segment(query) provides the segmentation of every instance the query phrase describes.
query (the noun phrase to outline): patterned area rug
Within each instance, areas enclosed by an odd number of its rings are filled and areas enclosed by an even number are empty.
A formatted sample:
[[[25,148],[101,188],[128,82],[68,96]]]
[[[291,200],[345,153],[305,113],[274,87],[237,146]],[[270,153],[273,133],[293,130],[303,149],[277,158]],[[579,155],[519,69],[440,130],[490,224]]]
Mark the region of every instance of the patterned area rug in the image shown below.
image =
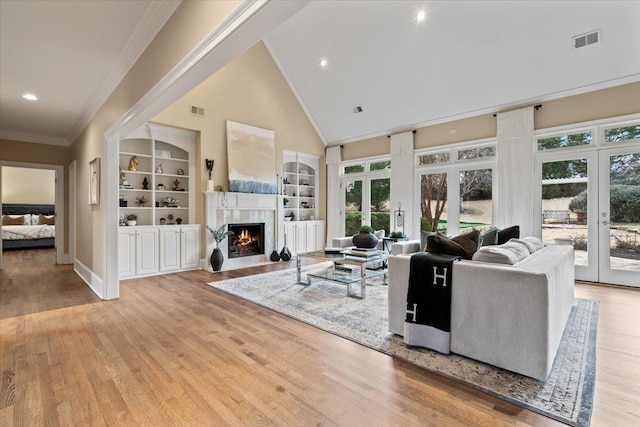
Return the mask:
[[[211,286],[342,337],[449,377],[510,402],[573,426],[589,426],[592,408],[595,374],[595,348],[598,314],[598,302],[590,300],[577,299],[568,321],[552,370],[546,382],[542,382],[454,354],[445,355],[429,350],[406,346],[401,338],[387,331],[387,288],[379,278],[366,287],[366,299],[362,300],[346,297],[346,285],[314,279],[311,286],[297,285],[295,269],[287,270],[210,283]],[[307,271],[317,271],[326,268],[326,264],[316,264],[303,270],[303,281]],[[353,285],[354,291],[359,291],[359,285]]]

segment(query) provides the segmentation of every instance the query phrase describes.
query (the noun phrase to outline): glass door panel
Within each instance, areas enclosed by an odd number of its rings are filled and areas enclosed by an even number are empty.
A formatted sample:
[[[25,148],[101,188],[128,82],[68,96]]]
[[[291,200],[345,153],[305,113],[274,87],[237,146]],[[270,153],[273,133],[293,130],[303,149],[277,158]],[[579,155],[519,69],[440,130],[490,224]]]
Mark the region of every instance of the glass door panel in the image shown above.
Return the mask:
[[[344,211],[344,224],[345,236],[351,236],[358,233],[359,229],[363,223],[363,180],[346,180],[343,185],[344,191],[344,198],[345,202]]]
[[[447,172],[440,173],[424,174],[420,176],[420,205],[421,213],[420,226],[421,232],[446,231],[447,225]]]
[[[459,224],[460,232],[464,233],[473,229],[484,231],[492,226],[493,221],[492,216],[492,169],[482,169],[480,170],[468,170],[460,172],[460,213]]]
[[[370,225],[375,230],[379,230],[384,229],[386,233],[385,235],[389,237],[390,231],[390,178],[377,178],[369,180],[370,206]]]
[[[602,150],[600,154],[600,171],[601,175],[599,224],[600,242],[600,282],[611,283],[625,285],[640,286],[640,148],[630,148]]]

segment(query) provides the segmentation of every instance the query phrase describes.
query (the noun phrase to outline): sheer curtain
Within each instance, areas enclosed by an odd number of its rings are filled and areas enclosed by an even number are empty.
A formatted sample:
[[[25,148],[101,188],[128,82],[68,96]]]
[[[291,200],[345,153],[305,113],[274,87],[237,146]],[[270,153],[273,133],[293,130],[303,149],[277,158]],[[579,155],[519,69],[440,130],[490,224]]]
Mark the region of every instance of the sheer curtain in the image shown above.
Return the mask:
[[[533,179],[534,171],[533,152],[534,130],[534,112],[533,107],[525,108],[497,114],[497,149],[498,165],[496,226],[505,227],[512,225],[520,225],[521,236],[533,236],[533,194]]]
[[[340,221],[339,212],[343,209],[340,205],[340,164],[342,160],[341,155],[341,148],[337,146],[326,148],[327,180],[327,200],[326,198],[327,208],[326,235],[326,246],[332,246],[328,243],[335,237],[339,237],[343,235],[340,231]]]

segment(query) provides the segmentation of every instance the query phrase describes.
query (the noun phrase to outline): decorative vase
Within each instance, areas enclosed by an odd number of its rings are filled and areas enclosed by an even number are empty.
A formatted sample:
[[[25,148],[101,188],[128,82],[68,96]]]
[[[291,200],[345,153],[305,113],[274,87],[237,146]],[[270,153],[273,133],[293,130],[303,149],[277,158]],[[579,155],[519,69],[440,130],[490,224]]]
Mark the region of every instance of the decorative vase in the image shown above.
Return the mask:
[[[377,238],[373,233],[360,233],[353,236],[353,244],[358,248],[375,248],[378,242]]]
[[[213,251],[210,258],[210,263],[212,267],[213,271],[220,271],[222,267],[224,261],[224,257],[222,252],[220,249],[216,247]]]
[[[207,183],[206,191],[209,192],[213,192],[214,190],[214,184],[213,180],[208,180]]]
[[[128,226],[135,226],[137,223],[137,221],[133,220],[128,220],[127,223]]]
[[[270,255],[270,260],[274,262],[276,262],[280,261],[280,256],[277,250],[273,250],[271,254]]]
[[[284,239],[284,246],[281,251],[280,254],[280,258],[284,261],[289,261],[291,258],[291,253],[289,249],[287,248],[286,243],[286,234],[285,232]]]

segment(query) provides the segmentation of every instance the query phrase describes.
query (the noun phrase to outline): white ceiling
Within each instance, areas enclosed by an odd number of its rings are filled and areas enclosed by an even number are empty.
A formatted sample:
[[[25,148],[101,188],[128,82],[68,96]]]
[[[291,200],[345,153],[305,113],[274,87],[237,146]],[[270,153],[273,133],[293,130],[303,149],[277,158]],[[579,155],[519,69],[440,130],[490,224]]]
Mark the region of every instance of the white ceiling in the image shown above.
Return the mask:
[[[266,36],[266,43],[325,143],[340,143],[444,121],[640,80],[640,1],[342,1],[315,1]],[[163,1],[140,0],[132,1],[16,1],[0,0],[0,137],[68,145],[78,135],[178,5],[179,0]],[[573,49],[570,37],[599,29],[602,43],[577,50]],[[419,25],[413,17],[422,6],[428,11],[427,21]],[[40,101],[31,104],[20,97],[29,90],[40,96]],[[317,63],[325,56],[330,64],[323,71]],[[352,106],[362,105],[364,113],[352,114]]]
[[[28,1],[0,0],[0,136],[4,138],[67,145],[76,138],[180,3],[174,0],[160,2],[148,0],[125,1],[115,0],[85,1],[72,0],[68,1]],[[40,99],[36,102],[25,101],[21,96],[27,92],[35,93]]]
[[[640,1],[629,1],[315,1],[265,37],[269,49],[298,95],[326,143],[339,143],[502,109],[628,82],[640,80]],[[601,43],[578,49],[572,48],[572,37],[601,29]],[[427,11],[427,20],[419,25],[414,17],[422,7]],[[330,64],[323,70],[318,65],[324,56]],[[363,112],[355,115],[351,108],[362,104]]]

